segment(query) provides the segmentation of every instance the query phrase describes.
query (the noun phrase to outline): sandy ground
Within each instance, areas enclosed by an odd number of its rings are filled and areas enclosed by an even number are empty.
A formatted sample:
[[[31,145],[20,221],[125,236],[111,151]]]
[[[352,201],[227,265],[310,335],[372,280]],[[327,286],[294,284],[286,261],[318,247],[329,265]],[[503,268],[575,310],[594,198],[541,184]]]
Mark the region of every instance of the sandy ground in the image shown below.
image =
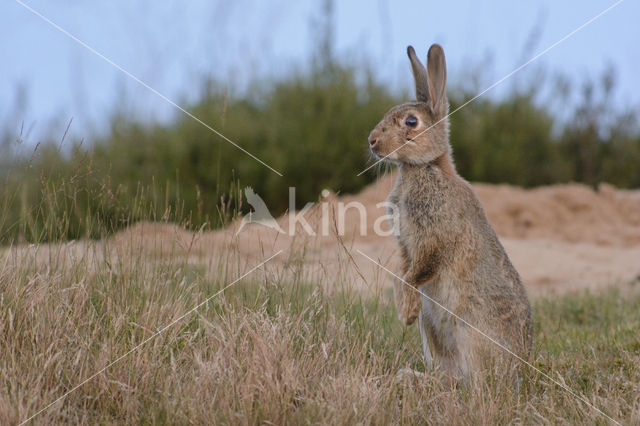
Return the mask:
[[[168,252],[186,255],[191,263],[206,264],[210,273],[216,273],[221,263],[237,265],[238,274],[274,254],[280,252],[270,263],[275,274],[303,275],[304,280],[355,286],[363,289],[378,290],[390,286],[393,278],[384,268],[395,271],[399,253],[392,236],[378,236],[374,231],[375,225],[383,223],[384,207],[376,205],[385,200],[395,177],[389,174],[356,195],[340,197],[330,194],[303,215],[317,235],[311,236],[299,225],[295,233],[289,232],[289,216],[276,219],[284,234],[254,222],[247,225],[238,233],[240,221],[223,230],[193,233],[170,224],[139,223],[101,243],[73,242],[61,246],[37,248],[40,259],[60,261],[85,256],[88,250],[97,258],[102,258],[106,252],[130,256],[133,250],[152,254],[159,263]],[[586,288],[593,289],[614,284],[640,286],[640,191],[623,191],[604,184],[595,191],[586,186],[575,184],[551,186],[528,190],[502,185],[474,184],[475,189],[512,262],[520,273],[530,295],[550,294]],[[349,208],[344,215],[344,232],[338,232],[340,203],[346,205],[357,200],[367,209],[365,219],[356,208]],[[34,251],[33,247],[21,247],[14,251]]]
[[[604,184],[595,191],[584,185],[574,184],[543,187],[530,190],[502,185],[475,184],[475,189],[510,258],[520,273],[531,296],[586,288],[593,289],[614,284],[640,284],[640,191],[623,191]],[[392,237],[377,236],[373,229],[385,212],[384,207],[375,205],[385,200],[395,177],[390,174],[356,195],[337,197],[332,194],[322,199],[304,216],[317,235],[309,236],[299,225],[294,237],[289,235],[289,217],[285,215],[277,220],[284,234],[255,223],[246,225],[237,235],[239,221],[226,230],[194,234],[179,229],[172,225],[139,224],[115,237],[114,241],[137,240],[133,235],[153,239],[155,245],[178,246],[198,257],[233,255],[250,266],[281,250],[281,254],[272,261],[295,274],[304,266],[308,279],[331,283],[347,282],[369,289],[389,286],[393,278],[382,266],[394,272],[398,258],[397,247]],[[346,209],[343,237],[337,238],[339,203],[345,205],[356,200],[366,207],[366,221],[355,208]]]

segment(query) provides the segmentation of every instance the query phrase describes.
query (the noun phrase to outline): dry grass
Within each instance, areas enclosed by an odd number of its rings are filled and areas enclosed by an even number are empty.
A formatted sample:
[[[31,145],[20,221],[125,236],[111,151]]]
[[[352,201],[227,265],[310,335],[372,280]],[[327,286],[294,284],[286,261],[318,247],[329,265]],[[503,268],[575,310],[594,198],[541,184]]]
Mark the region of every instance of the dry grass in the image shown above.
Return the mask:
[[[408,366],[424,371],[417,328],[404,328],[397,319],[388,291],[366,294],[352,289],[349,281],[326,283],[293,261],[266,265],[113,366],[37,416],[33,423],[132,424],[350,424],[406,424],[607,423],[606,419],[563,390],[529,371],[517,393],[497,375],[471,386],[452,389],[442,384],[438,371],[428,371],[424,379],[395,383],[396,371]],[[0,257],[0,424],[18,424],[226,285],[250,266],[217,250],[215,255],[195,258],[179,250],[142,251],[136,244],[76,243],[76,251],[57,245],[4,250]],[[635,291],[611,290],[602,294],[571,294],[555,300],[538,300],[535,304],[536,328],[535,365],[569,386],[621,423],[640,423],[640,298]]]

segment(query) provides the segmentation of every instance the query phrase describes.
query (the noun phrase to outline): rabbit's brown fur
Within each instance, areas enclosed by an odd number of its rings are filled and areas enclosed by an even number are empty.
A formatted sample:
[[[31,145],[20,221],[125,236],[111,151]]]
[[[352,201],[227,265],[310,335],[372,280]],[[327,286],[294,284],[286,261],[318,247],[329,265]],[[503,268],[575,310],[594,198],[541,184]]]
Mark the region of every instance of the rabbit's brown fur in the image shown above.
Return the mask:
[[[402,319],[409,325],[419,317],[426,363],[435,362],[455,377],[467,376],[488,366],[487,361],[497,359],[495,355],[509,359],[505,351],[435,304],[434,300],[520,356],[528,356],[532,345],[530,304],[520,278],[487,220],[483,209],[471,186],[457,174],[452,161],[449,140],[448,103],[446,95],[446,65],[443,49],[435,43],[428,52],[427,70],[420,62],[411,46],[408,50],[416,86],[417,101],[393,107],[369,135],[371,152],[375,155],[398,164],[399,168],[396,184],[387,199],[397,207],[400,216],[397,237],[402,257],[401,273],[407,285],[397,280],[394,287],[397,306]],[[417,288],[427,296],[420,298]]]

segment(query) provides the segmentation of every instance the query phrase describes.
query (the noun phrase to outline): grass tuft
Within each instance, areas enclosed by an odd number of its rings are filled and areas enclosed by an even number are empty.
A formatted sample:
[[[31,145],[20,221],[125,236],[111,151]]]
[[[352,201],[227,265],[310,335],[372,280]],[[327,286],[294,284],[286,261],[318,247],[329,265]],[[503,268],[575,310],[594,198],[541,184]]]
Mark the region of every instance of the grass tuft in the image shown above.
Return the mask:
[[[528,370],[518,393],[497,375],[469,388],[450,389],[444,385],[439,372],[424,368],[417,327],[406,328],[398,322],[389,291],[375,295],[351,290],[348,283],[328,286],[301,271],[293,281],[280,279],[275,266],[249,276],[38,416],[36,423],[94,423],[155,424],[362,423],[373,424],[458,423],[471,424],[542,423],[606,423],[606,419],[546,379]],[[75,249],[65,245],[6,248],[0,258],[0,424],[15,424],[24,420],[232,281],[229,267],[207,266],[205,258],[197,261],[179,252],[140,251],[133,243],[117,246],[101,242],[75,243]],[[599,294],[576,293],[535,302],[535,365],[576,391],[622,424],[640,421],[640,296],[637,291],[612,289]],[[426,372],[425,379],[395,383],[396,372],[406,366]]]

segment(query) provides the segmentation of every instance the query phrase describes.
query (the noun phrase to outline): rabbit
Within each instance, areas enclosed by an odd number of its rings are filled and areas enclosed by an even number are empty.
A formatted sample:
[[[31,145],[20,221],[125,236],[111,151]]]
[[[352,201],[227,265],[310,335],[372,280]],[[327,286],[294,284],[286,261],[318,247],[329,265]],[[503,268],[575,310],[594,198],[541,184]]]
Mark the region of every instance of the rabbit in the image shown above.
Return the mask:
[[[426,69],[417,57],[412,45],[407,48],[415,83],[417,102],[410,102],[391,108],[370,134],[368,140],[371,153],[376,157],[398,165],[397,180],[387,199],[396,207],[399,218],[396,237],[400,250],[402,279],[394,282],[395,301],[401,319],[409,326],[418,317],[425,362],[428,366],[440,366],[450,377],[466,379],[478,372],[488,370],[491,359],[515,360],[503,349],[468,325],[472,325],[520,357],[529,357],[533,342],[531,307],[521,279],[488,221],[483,208],[470,184],[458,175],[454,166],[449,138],[448,101],[446,93],[446,65],[443,47],[433,43],[428,52]],[[453,316],[434,301],[452,311]]]

